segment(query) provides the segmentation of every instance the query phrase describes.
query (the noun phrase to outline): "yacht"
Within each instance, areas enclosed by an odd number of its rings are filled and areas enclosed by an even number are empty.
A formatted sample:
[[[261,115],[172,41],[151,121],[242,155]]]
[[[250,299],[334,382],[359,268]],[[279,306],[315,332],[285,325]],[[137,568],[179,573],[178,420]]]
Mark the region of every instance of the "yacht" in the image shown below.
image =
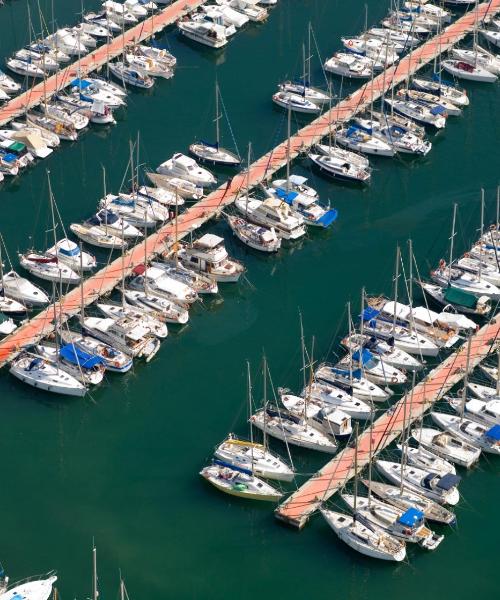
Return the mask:
[[[2,291],[8,297],[28,306],[39,307],[43,306],[49,303],[49,298],[44,291],[33,284],[28,280],[22,277],[12,270],[4,274],[1,281]]]
[[[152,313],[156,318],[161,319],[168,323],[181,324],[187,323],[189,319],[189,313],[187,309],[172,301],[149,290],[145,291],[128,289],[128,287],[124,292],[125,301],[139,308],[143,311]]]
[[[34,51],[29,49],[23,48],[15,53],[15,58],[30,63],[39,67],[42,71],[51,72],[55,71],[59,69],[59,63],[53,58],[49,56],[44,54],[40,54]]]
[[[12,71],[17,74],[24,77],[35,78],[40,78],[40,79],[45,77],[45,72],[37,63],[33,63],[25,59],[11,58],[6,61],[7,67]]]
[[[120,237],[107,233],[103,227],[86,223],[82,224],[71,224],[70,229],[76,236],[85,242],[98,247],[109,249],[125,249],[129,244]]]
[[[66,372],[86,386],[91,385],[97,385],[102,382],[104,375],[104,364],[102,358],[88,353],[70,343],[59,348],[56,344],[41,343],[34,345],[34,350],[40,357],[45,358],[58,365],[60,369]]]
[[[24,144],[33,157],[43,159],[48,157],[53,151],[45,142],[38,132],[27,130],[19,130],[12,129],[8,130],[0,130],[0,139],[4,140],[8,139],[14,142],[19,142]]]
[[[432,420],[440,427],[452,435],[483,451],[483,452],[500,455],[500,425],[484,425],[474,420],[458,416],[435,412],[431,412]]]
[[[305,177],[293,174],[292,174],[286,179],[276,179],[272,181],[272,188],[282,188],[291,190],[299,193],[310,198],[318,199],[318,194],[316,190],[307,184],[308,179]]]
[[[103,42],[112,36],[112,32],[109,28],[94,21],[85,21],[85,20],[80,23],[72,28],[72,30],[78,37],[78,34],[86,34]]]
[[[276,502],[281,498],[283,494],[266,482],[257,477],[249,470],[217,460],[215,460],[212,465],[205,467],[199,474],[220,491],[230,495],[249,499]]]
[[[56,256],[44,254],[40,254],[33,251],[31,251],[18,255],[20,265],[30,273],[35,276],[47,281],[57,282],[76,285],[80,282],[80,276],[67,265],[60,263]]]
[[[228,215],[227,218],[228,223],[235,236],[244,244],[256,250],[268,253],[277,252],[281,246],[281,239],[277,234],[274,228],[268,228],[261,225],[256,225],[245,219],[234,215]]]
[[[272,99],[275,104],[282,108],[289,109],[294,112],[309,114],[319,114],[321,108],[315,103],[303,96],[289,92],[281,90],[272,95]]]
[[[493,300],[500,300],[500,289],[494,285],[481,278],[473,274],[457,268],[447,266],[444,260],[440,260],[439,267],[431,271],[431,279],[436,283],[443,288],[450,286],[470,293],[477,297],[485,296]]]
[[[477,65],[484,68],[491,73],[498,75],[500,75],[500,58],[494,54],[476,44],[475,48],[470,49],[454,48],[451,49],[451,53],[456,59],[468,62],[473,65]]]
[[[125,105],[124,96],[115,93],[106,88],[99,87],[93,81],[78,79],[74,79],[70,84],[70,91],[77,99],[85,101],[89,103],[97,102],[101,102],[106,106],[110,108],[115,109]]]
[[[103,316],[118,320],[125,318],[133,319],[142,324],[143,327],[149,330],[151,334],[160,339],[165,339],[168,334],[168,328],[164,322],[155,318],[152,314],[142,310],[134,306],[128,305],[123,298],[122,304],[111,304],[97,303],[97,309],[101,312]]]
[[[333,392],[336,393],[338,389],[357,399],[365,401],[364,406],[356,405],[356,410],[360,410],[365,414],[367,403],[386,401],[390,397],[391,392],[388,388],[384,389],[364,377],[360,369],[342,368],[330,363],[325,362],[319,364],[315,372],[315,376],[319,383],[315,384],[312,389],[317,389],[322,393],[330,394],[328,386],[333,386]]]
[[[346,355],[335,367],[345,370],[349,369],[350,364],[353,364],[354,369],[361,369],[367,379],[372,382],[383,386],[396,385],[401,385],[407,382],[407,376],[399,369],[386,363],[377,356],[371,353],[366,347],[355,351],[350,355]]]
[[[312,87],[302,81],[292,81],[285,81],[279,84],[279,90],[283,92],[300,96],[318,105],[322,105],[330,101],[331,98],[329,94],[315,87]]]
[[[374,62],[370,58],[357,55],[350,53],[346,53],[338,52],[325,62],[324,67],[325,71],[344,77],[360,79],[369,79],[372,75]]]
[[[124,373],[129,371],[133,365],[133,359],[128,355],[121,351],[90,336],[71,331],[61,331],[61,337],[65,344],[69,344],[81,350],[89,355],[99,357],[106,370],[111,372]]]
[[[268,16],[268,10],[258,5],[256,0],[216,0],[217,4],[227,4],[235,10],[248,17],[251,22],[262,22],[266,20]]]
[[[101,4],[103,9],[106,13],[108,19],[122,26],[130,26],[136,24],[138,21],[137,17],[129,10],[125,4],[121,4],[112,0],[107,0]]]
[[[318,154],[312,152],[307,155],[316,168],[318,168],[320,172],[327,176],[338,180],[365,184],[370,182],[371,177],[371,172],[370,168],[357,165],[347,161],[343,158],[332,155]]]
[[[443,458],[465,468],[469,468],[476,464],[479,459],[481,453],[481,449],[475,447],[463,440],[447,433],[430,427],[423,427],[412,429],[411,435],[422,447]]]
[[[482,296],[478,297],[468,292],[450,286],[442,287],[442,286],[422,281],[418,281],[423,291],[431,298],[438,303],[445,306],[444,310],[450,309],[453,311],[459,311],[466,314],[470,314],[485,317],[491,312],[492,307],[491,302],[488,296]]]
[[[381,139],[377,138],[358,127],[353,124],[348,127],[344,127],[336,131],[336,138],[337,142],[351,150],[358,151],[367,154],[389,157],[393,157],[396,153],[394,147]]]
[[[245,271],[245,267],[239,262],[229,257],[224,245],[224,239],[214,234],[206,234],[196,240],[191,244],[183,244],[178,254],[178,258],[184,266],[195,271],[207,274],[214,278],[218,282],[237,282],[241,276]]]
[[[428,92],[453,103],[454,105],[462,108],[469,105],[469,99],[466,90],[455,87],[453,84],[443,81],[439,75],[434,75],[431,79],[419,78],[415,77],[411,80],[411,84],[415,89]]]
[[[235,201],[235,207],[244,217],[258,224],[274,228],[279,236],[287,240],[295,240],[305,235],[306,231],[303,217],[295,211],[287,204],[275,197],[262,200],[249,196],[239,196]]]
[[[68,373],[60,368],[56,363],[29,352],[23,352],[11,362],[9,372],[19,380],[33,387],[57,394],[82,397],[86,394],[87,390],[86,386]],[[47,592],[47,596],[42,596],[47,599],[51,592],[51,585]],[[4,594],[0,594],[0,599],[3,595]]]
[[[147,362],[152,359],[159,349],[160,345],[160,340],[155,337],[140,321],[127,317],[117,320],[110,318],[86,317],[82,323],[82,333],[98,339],[118,349],[133,358],[140,357],[144,357]]]
[[[175,153],[172,158],[164,162],[156,169],[157,173],[189,181],[200,187],[210,186],[216,183],[216,179],[211,172],[206,169],[199,166],[194,159],[180,153]]]
[[[178,28],[181,34],[194,41],[210,47],[218,49],[223,47],[229,43],[225,34],[226,30],[224,26],[215,24],[205,21],[183,20],[178,22]]]
[[[118,216],[115,212],[108,208],[103,208],[84,222],[84,226],[91,227],[99,227],[103,232],[107,234],[109,233],[117,237],[128,239],[130,238],[135,239],[143,237],[143,233],[138,229]]]
[[[174,204],[175,202],[175,194],[179,199],[179,204],[182,204],[181,199],[199,200],[204,197],[204,192],[203,187],[199,186],[192,182],[185,179],[180,178],[157,173],[148,172],[147,175],[148,179],[155,185],[162,190],[174,193]]]
[[[443,129],[446,125],[446,113],[444,108],[438,106],[431,108],[426,105],[413,100],[408,100],[392,99],[386,98],[385,101],[388,105],[398,113],[408,117],[426,125],[431,125],[438,129]]]
[[[132,276],[128,284],[130,289],[147,293],[149,291],[168,300],[184,306],[191,304],[199,299],[195,290],[188,285],[169,276],[164,269],[156,267],[146,267],[142,264],[136,266],[132,272]]]
[[[196,291],[198,294],[211,295],[218,293],[218,284],[214,278],[188,268],[180,263],[174,254],[162,256],[163,261],[153,261],[151,265],[162,269],[166,272],[168,276],[187,285]]]
[[[62,50],[62,52],[70,56],[82,56],[88,53],[87,47],[82,43],[78,39],[73,33],[68,30],[61,29],[46,38],[45,41],[49,46],[58,50]]]
[[[414,447],[407,444],[404,447],[403,444],[396,444],[396,447],[399,453],[405,460],[407,464],[435,473],[442,476],[448,473],[456,474],[456,469],[454,465],[445,458],[437,455],[431,451],[426,449],[421,445]]]
[[[462,113],[462,109],[454,104],[449,100],[425,91],[412,89],[403,88],[397,91],[397,97],[406,100],[413,100],[417,102],[422,103],[428,106],[432,109],[441,106],[445,111],[448,116],[460,116]]]
[[[303,391],[303,396],[307,396],[311,399],[320,403],[322,408],[329,408],[334,407],[339,409],[353,419],[358,420],[366,420],[370,418],[373,412],[372,407],[369,403],[355,397],[348,392],[335,385],[315,382]]]
[[[450,59],[442,61],[442,68],[455,77],[462,79],[486,83],[494,83],[498,78],[496,74],[492,73],[485,68],[478,65],[473,65],[460,59]]]
[[[21,90],[21,86],[5,73],[0,69],[0,89],[7,93],[9,95],[13,95],[17,93]]]
[[[317,199],[308,195],[303,194],[297,191],[272,186],[265,191],[269,197],[276,197],[283,202],[287,204],[298,214],[302,216],[306,224],[312,226],[327,228],[337,219],[338,213],[336,209],[325,208],[319,204]]]
[[[408,32],[404,32],[390,29],[373,27],[367,30],[366,36],[377,38],[383,41],[394,44],[396,48],[403,48],[402,52],[410,50],[421,43],[421,39],[416,36],[412,35]]]
[[[154,83],[154,79],[148,74],[141,69],[137,69],[134,64],[131,66],[122,61],[108,63],[108,67],[111,73],[125,85],[127,84],[142,89],[149,89],[153,87]]]
[[[326,435],[335,439],[341,437],[347,437],[351,435],[353,430],[351,416],[336,406],[329,406],[316,399],[293,395],[288,393],[284,390],[280,390],[280,401],[289,413],[307,421],[311,425]]]
[[[56,257],[61,263],[64,263],[70,267],[73,271],[89,271],[96,267],[97,263],[95,257],[87,252],[81,251],[79,245],[67,238],[62,238],[61,240],[57,241],[55,245],[49,248],[45,253],[47,255]]]
[[[383,114],[380,119],[374,117],[370,118],[358,117],[354,117],[354,122],[364,131],[386,142],[398,152],[408,154],[416,154],[424,156],[431,150],[432,146],[431,142],[425,140],[410,129],[395,123],[390,124],[388,119]]]
[[[98,13],[94,12],[90,12],[83,15],[83,23],[105,28],[109,31],[111,35],[121,32],[122,29],[120,25],[108,17],[106,11],[102,11]]]
[[[457,397],[447,397],[448,402],[455,412],[460,413],[462,409],[462,405],[464,405],[464,413],[467,418],[477,421],[487,426],[500,425],[500,397],[494,397],[488,400],[483,400],[476,398],[469,399],[464,403],[463,398]]]
[[[340,341],[343,346],[354,351],[358,350],[362,348],[367,348],[371,352],[382,358],[384,362],[399,369],[403,369],[407,371],[415,371],[423,368],[423,363],[408,353],[395,346],[392,342],[388,342],[363,334],[354,333]]]
[[[488,42],[494,46],[499,47],[500,47],[500,30],[484,29],[485,28],[478,30],[481,34]]]

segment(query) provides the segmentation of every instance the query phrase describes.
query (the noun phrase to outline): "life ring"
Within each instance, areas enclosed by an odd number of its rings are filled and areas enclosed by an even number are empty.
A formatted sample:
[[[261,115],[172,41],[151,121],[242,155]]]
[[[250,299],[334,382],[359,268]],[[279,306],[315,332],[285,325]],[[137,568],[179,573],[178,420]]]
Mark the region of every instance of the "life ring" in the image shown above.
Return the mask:
[[[440,268],[444,268],[446,265],[446,263],[444,259],[441,259],[439,262],[439,266]]]
[[[353,41],[351,40],[350,39],[347,43],[348,46],[351,47],[353,46]]]

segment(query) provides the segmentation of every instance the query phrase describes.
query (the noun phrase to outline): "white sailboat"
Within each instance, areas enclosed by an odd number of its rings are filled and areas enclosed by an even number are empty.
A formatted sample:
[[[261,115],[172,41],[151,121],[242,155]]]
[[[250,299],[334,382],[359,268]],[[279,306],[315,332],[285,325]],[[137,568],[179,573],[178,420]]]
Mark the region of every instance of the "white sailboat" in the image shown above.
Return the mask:
[[[412,437],[419,443],[421,447],[426,448],[434,454],[465,468],[469,468],[476,464],[481,454],[481,450],[454,436],[436,429],[428,427],[414,428],[411,432]]]
[[[431,125],[438,129],[443,129],[446,125],[446,112],[444,108],[438,106],[431,108],[426,105],[413,100],[406,100],[385,98],[385,101],[394,111],[425,125]]]
[[[53,585],[57,580],[57,576],[52,572],[44,576],[32,577],[9,584],[9,578],[3,575],[0,584],[0,600],[12,600],[22,598],[26,600],[49,600],[53,592]]]
[[[433,421],[440,427],[451,434],[482,450],[487,453],[500,455],[500,425],[483,425],[476,421],[456,416],[432,411],[431,414]]]
[[[394,157],[396,151],[394,147],[385,141],[372,135],[355,125],[351,125],[348,127],[342,127],[335,132],[337,142],[351,150],[367,154],[388,157]]]
[[[64,329],[61,333],[61,338],[65,344],[70,344],[75,347],[92,356],[98,357],[102,359],[105,369],[111,372],[124,373],[129,371],[133,365],[133,359],[123,352],[90,336]]]
[[[2,290],[5,295],[25,305],[36,307],[44,306],[49,303],[49,299],[46,293],[40,288],[36,286],[26,279],[17,274],[15,271],[11,270],[3,275],[2,284]]]
[[[230,495],[249,499],[276,502],[281,498],[283,494],[271,485],[252,474],[249,470],[227,464],[223,461],[215,460],[212,465],[205,467],[199,474],[215,487],[221,491]]]
[[[97,303],[97,309],[106,317],[112,318],[116,321],[126,318],[135,320],[156,337],[160,339],[165,339],[168,334],[168,329],[165,323],[157,319],[151,314],[136,307],[127,305],[124,298],[122,304],[101,303]]]
[[[140,308],[145,311],[149,311],[158,318],[164,319],[168,323],[184,324],[188,322],[189,318],[189,313],[187,309],[163,297],[156,294],[150,290],[144,291],[139,290],[125,289],[124,296],[127,302]]]
[[[169,276],[163,269],[156,267],[146,267],[142,264],[135,267],[132,272],[132,276],[128,283],[128,287],[133,290],[146,292],[150,291],[155,294],[170,301],[185,307],[190,304],[198,300],[198,295],[195,290],[188,285]]]
[[[492,73],[485,68],[478,65],[473,65],[460,59],[451,59],[442,61],[442,68],[452,75],[460,79],[462,79],[486,83],[494,83],[498,78],[496,74]]]
[[[45,254],[56,257],[60,262],[68,265],[72,270],[86,272],[91,270],[97,266],[96,258],[92,255],[83,251],[78,244],[67,238],[62,238],[56,242],[53,246],[46,250]]]

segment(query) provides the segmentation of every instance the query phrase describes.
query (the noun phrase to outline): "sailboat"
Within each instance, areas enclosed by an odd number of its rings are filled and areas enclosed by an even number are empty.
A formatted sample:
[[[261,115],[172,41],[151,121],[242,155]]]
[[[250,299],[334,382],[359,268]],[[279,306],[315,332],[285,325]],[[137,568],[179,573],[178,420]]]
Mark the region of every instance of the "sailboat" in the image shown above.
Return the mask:
[[[276,454],[270,451],[267,446],[267,437],[264,433],[264,444],[255,443],[253,436],[253,428],[251,420],[250,423],[250,441],[239,439],[231,434],[217,447],[214,453],[217,458],[227,464],[246,469],[256,476],[274,480],[287,481],[292,481],[294,477],[294,470]],[[247,361],[247,376],[248,394],[249,414],[252,415],[252,388],[249,363]]]
[[[222,116],[219,110],[220,90],[217,80],[215,86],[215,124],[216,130],[215,143],[210,143],[202,141],[196,142],[189,146],[189,152],[201,161],[214,165],[229,166],[237,166],[241,164],[241,159],[238,154],[224,148],[220,146],[220,127],[219,122]]]
[[[465,468],[469,468],[476,464],[481,454],[481,450],[454,436],[440,430],[428,427],[415,428],[411,432],[411,436],[419,443],[420,447],[427,449],[434,454]]]
[[[440,427],[452,435],[487,453],[500,455],[500,425],[484,425],[474,420],[458,416],[433,411],[431,414],[433,421]]]
[[[160,339],[165,339],[168,334],[168,329],[165,323],[155,318],[152,314],[137,307],[128,305],[123,297],[121,304],[101,303],[97,303],[97,309],[106,317],[112,318],[116,321],[126,318],[134,319],[153,335]]]
[[[69,344],[91,356],[95,356],[101,358],[104,366],[107,371],[121,373],[129,372],[133,365],[133,359],[129,356],[113,347],[92,337],[76,332],[63,330],[61,333],[61,338],[65,344]]]
[[[34,345],[34,350],[38,356],[57,364],[59,369],[66,372],[86,386],[90,385],[97,385],[102,382],[104,375],[104,362],[102,358],[94,354],[90,354],[71,343],[59,346],[58,340],[55,344],[47,343],[47,342]],[[56,337],[59,336],[59,331],[56,331]]]
[[[159,319],[163,319],[167,323],[184,324],[188,322],[189,318],[189,313],[187,309],[176,303],[155,293],[148,288],[144,291],[130,289],[126,289],[123,293],[126,301],[144,311],[150,312]]]

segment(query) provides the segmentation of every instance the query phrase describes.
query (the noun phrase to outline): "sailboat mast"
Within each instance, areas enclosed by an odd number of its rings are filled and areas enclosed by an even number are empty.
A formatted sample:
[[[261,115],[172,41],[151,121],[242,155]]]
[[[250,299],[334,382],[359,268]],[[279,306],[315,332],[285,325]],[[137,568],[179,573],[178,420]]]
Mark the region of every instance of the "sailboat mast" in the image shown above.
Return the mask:
[[[303,388],[305,391],[306,387],[306,375],[305,352],[305,348],[304,335],[302,315],[300,311],[299,311],[300,333],[301,345],[302,361],[303,383]]]
[[[290,176],[290,155],[291,143],[290,139],[291,135],[291,105],[290,102],[288,106],[287,125],[287,140],[286,163],[286,191],[288,194],[290,186],[289,182]]]
[[[363,344],[364,324],[363,314],[364,312],[365,292],[365,288],[363,287],[361,291],[361,309],[360,313],[361,315],[360,324],[360,328],[361,344]],[[349,345],[351,345],[351,341],[350,340]]]
[[[54,201],[53,194],[52,190],[50,176],[50,172],[51,171],[47,170],[47,175],[49,195],[49,200],[51,212],[51,216],[53,233],[53,238],[54,244],[55,246],[57,242],[57,238],[55,228],[55,224]]]
[[[452,230],[451,235],[450,242],[449,265],[449,277],[451,277],[451,268],[453,260],[454,240],[455,234],[456,216],[457,206],[456,202],[453,206]]]
[[[245,214],[247,221],[248,219],[248,205],[250,190],[250,171],[251,149],[251,142],[249,142],[248,145],[247,166],[246,183],[246,193]]]
[[[399,270],[400,252],[400,248],[397,244],[396,257],[395,268],[394,291],[394,304],[393,327],[394,331],[396,327],[397,315],[397,310],[398,288]]]
[[[104,198],[105,200],[107,195],[106,184],[106,170],[104,165],[102,165],[103,179],[103,186]],[[106,234],[108,234],[107,221],[107,217],[105,220],[105,230]]]
[[[409,271],[408,292],[408,296],[410,307],[412,307],[413,303],[413,250],[412,239],[409,239],[408,242],[409,264]]]
[[[178,189],[176,186],[175,191],[175,242],[174,249],[175,263],[176,269],[178,266]]]
[[[483,246],[482,241],[484,233],[484,190],[482,187],[481,192],[481,199],[480,222],[480,239],[481,241],[479,249],[480,256],[479,259],[479,265],[478,276],[480,280],[482,273],[482,254]]]
[[[497,370],[496,389],[496,395],[499,396],[500,394],[500,349],[497,349]]]
[[[351,344],[349,344],[349,378],[352,386],[353,376],[353,349]],[[350,340],[352,336],[351,313],[351,307],[350,302],[347,303],[348,313],[348,320],[349,334],[349,338]]]
[[[93,568],[92,587],[93,585],[92,594],[92,600],[98,600],[97,574],[97,565],[96,548],[94,543],[93,548]]]
[[[219,117],[220,119],[219,110],[219,88],[217,79],[216,78],[215,91],[215,104],[216,114],[215,118],[216,124],[216,140],[217,148],[219,147],[220,139],[220,134]]]
[[[123,579],[120,576],[120,600],[125,600],[125,588]]]
[[[80,310],[81,328],[83,328],[84,318],[84,300],[83,281],[84,283],[83,274],[83,256],[82,243],[81,240],[79,244],[80,252],[80,305],[81,303]]]
[[[403,403],[403,416],[402,439],[402,455],[401,460],[400,483],[400,496],[403,492],[403,478],[405,459],[405,438],[404,438],[406,427],[406,419],[407,397],[407,393],[405,393]]]
[[[358,486],[358,441],[359,425],[357,421],[355,423],[355,445],[354,468],[354,472],[355,476],[354,481],[354,495],[353,516],[353,521],[356,521],[357,506]]]
[[[122,242],[121,257],[121,289],[122,305],[123,309],[125,305],[125,262],[124,255],[125,251],[124,244],[124,221],[122,218],[121,229],[121,238]]]
[[[463,390],[462,391],[462,400],[460,410],[460,417],[462,421],[464,417],[465,407],[467,397],[467,392],[468,382],[470,363],[470,355],[471,349],[472,335],[469,335],[467,343],[466,367],[465,369]],[[498,381],[497,386],[498,388]]]
[[[249,414],[250,418],[252,414],[252,385],[251,381],[250,364],[247,360],[247,378],[248,398]],[[249,422],[250,424],[250,439],[252,446],[252,453],[253,451],[253,440],[254,442],[253,433],[253,428],[251,418]],[[252,464],[253,462],[253,455],[252,457]]]
[[[304,420],[307,425],[307,411],[312,392],[312,386],[314,378],[313,364],[314,364],[313,360],[314,350],[315,339],[313,335],[312,339],[310,360],[309,369],[309,384],[307,392],[305,397]]]
[[[375,411],[371,410],[370,418],[369,435],[369,450],[368,473],[368,480],[370,484],[368,487],[368,508],[370,508],[371,502],[371,494],[372,468],[373,446],[373,426],[374,412]]]
[[[307,70],[307,86],[311,87],[311,57],[312,59],[311,50],[311,22],[309,22],[308,25],[308,49]]]
[[[267,447],[267,360],[265,354],[263,357],[263,396],[264,416],[263,439],[263,443],[264,447]]]

